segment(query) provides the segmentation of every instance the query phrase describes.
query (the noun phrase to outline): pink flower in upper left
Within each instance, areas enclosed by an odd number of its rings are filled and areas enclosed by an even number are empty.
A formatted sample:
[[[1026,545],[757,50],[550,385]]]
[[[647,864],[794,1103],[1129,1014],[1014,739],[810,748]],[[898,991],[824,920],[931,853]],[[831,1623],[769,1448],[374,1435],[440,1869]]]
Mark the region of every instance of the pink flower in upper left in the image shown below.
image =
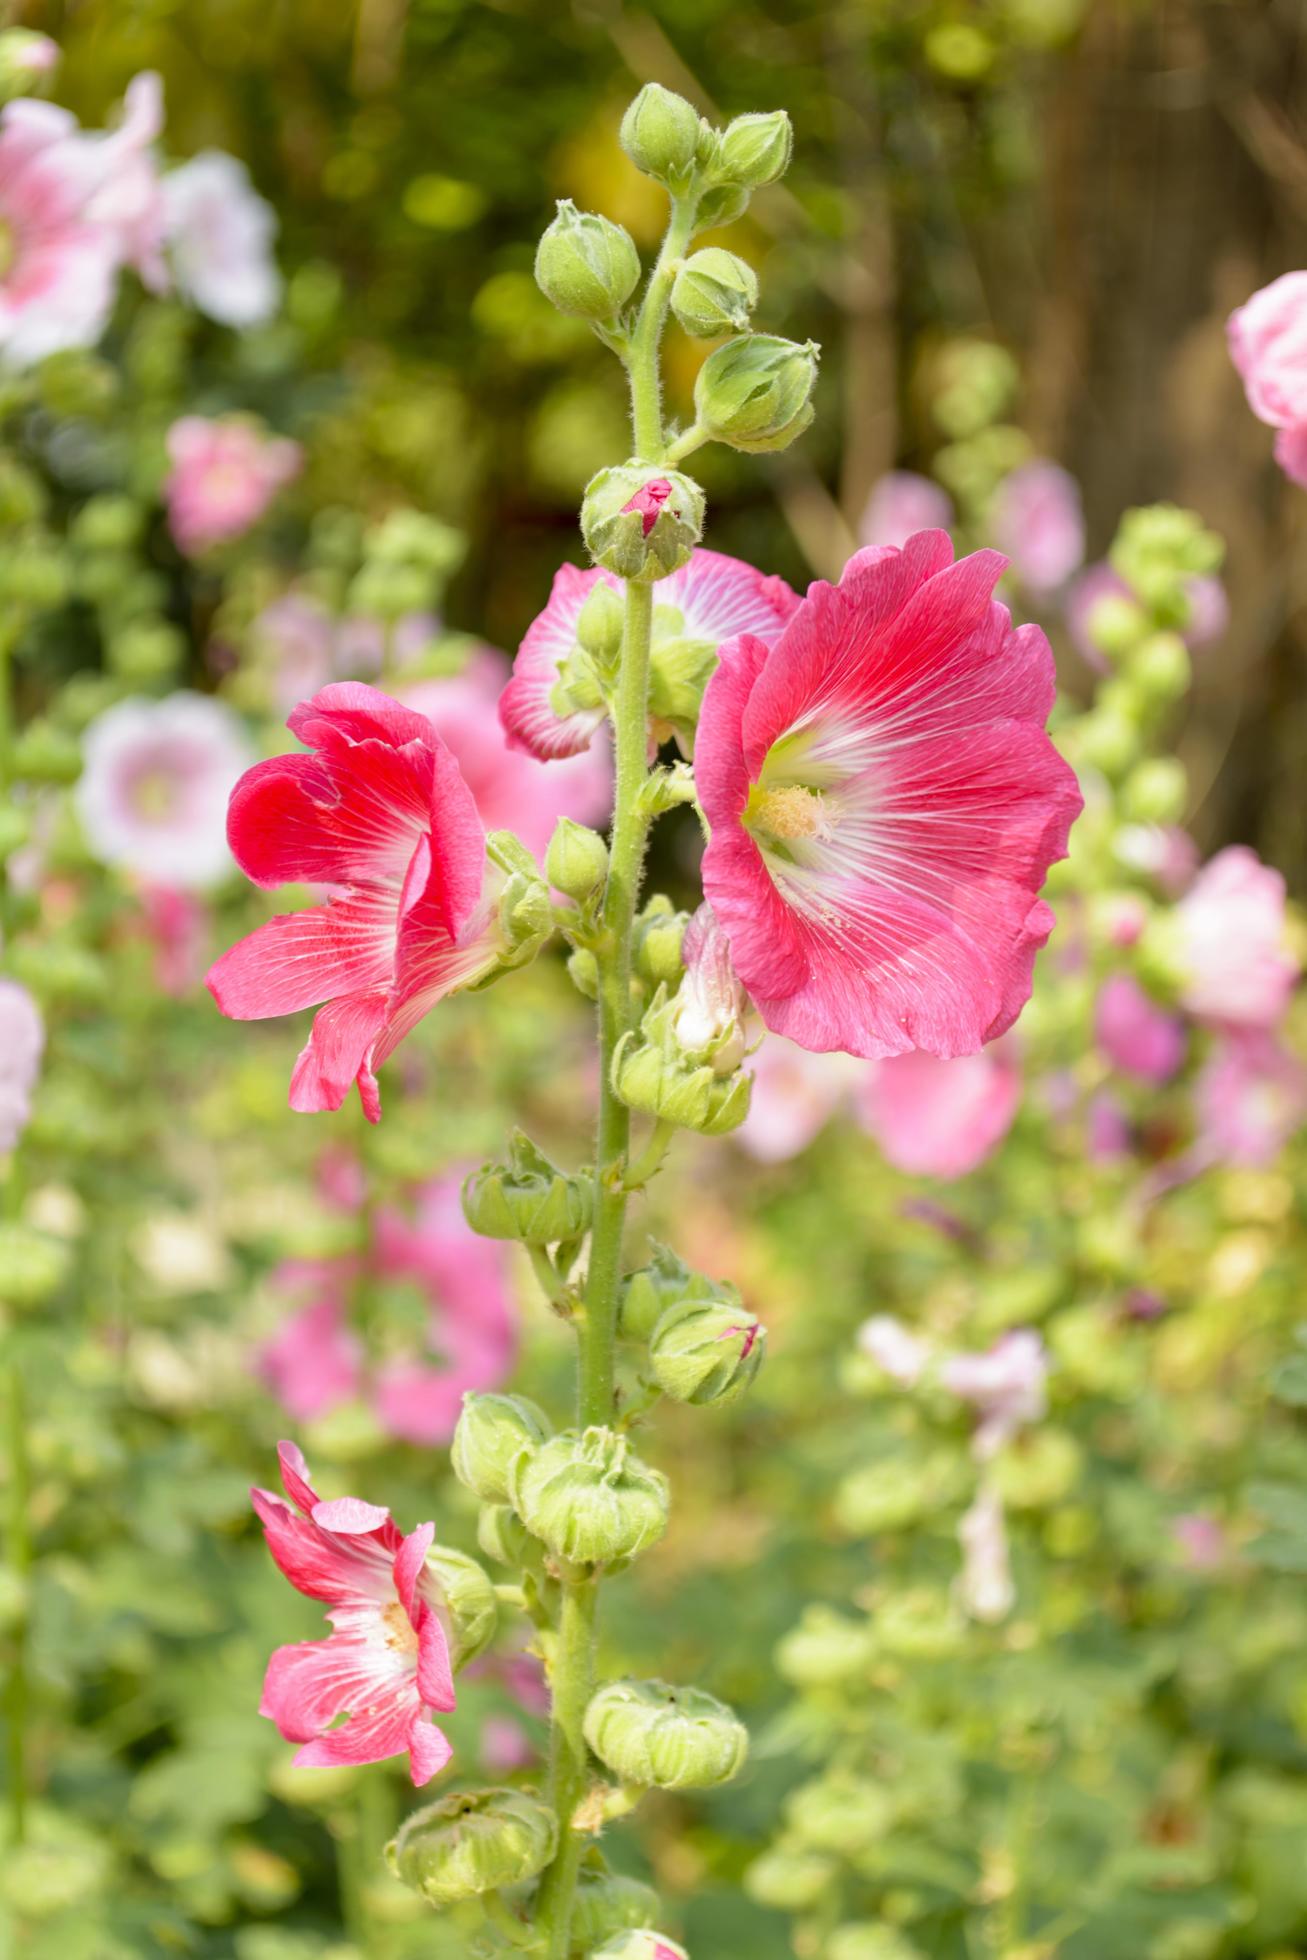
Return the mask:
[[[294,479],[303,463],[300,445],[286,438],[268,436],[258,423],[240,415],[213,419],[192,415],[174,422],[167,433],[167,448],[172,467],[164,487],[170,530],[180,550],[190,555],[243,534],[264,514],[278,491]]]
[[[283,1484],[290,1501],[256,1487],[250,1495],[275,1563],[298,1591],[325,1604],[334,1630],[326,1640],[282,1646],[271,1656],[259,1711],[274,1722],[284,1739],[302,1744],[294,1760],[298,1766],[361,1765],[408,1753],[413,1784],[421,1788],[449,1762],[453,1750],[429,1716],[454,1709],[455,1699],[449,1644],[441,1617],[439,1590],[425,1568],[435,1526],[428,1522],[403,1536],[386,1509],[349,1496],[323,1503],[310,1484],[303,1456],[293,1444],[282,1442],[278,1451]]]
[[[237,862],[254,883],[269,889],[293,881],[336,887],[327,904],[269,920],[217,961],[207,979],[220,1010],[236,1020],[269,1018],[319,1005],[312,1033],[291,1074],[291,1107],[305,1112],[339,1108],[356,1081],[368,1119],[380,1120],[380,1100],[375,1071],[440,999],[491,972],[502,948],[497,909],[487,873],[486,837],[473,797],[452,753],[428,719],[360,682],[331,684],[291,714],[288,725],[309,750],[259,763],[235,786],[228,815],[228,837]]]

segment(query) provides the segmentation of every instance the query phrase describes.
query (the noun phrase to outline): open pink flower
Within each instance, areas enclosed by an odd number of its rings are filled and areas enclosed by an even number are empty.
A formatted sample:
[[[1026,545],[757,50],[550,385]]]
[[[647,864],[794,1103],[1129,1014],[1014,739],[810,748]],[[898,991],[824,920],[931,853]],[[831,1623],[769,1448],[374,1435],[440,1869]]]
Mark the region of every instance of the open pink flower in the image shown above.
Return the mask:
[[[167,174],[162,187],[168,254],[179,289],[204,315],[239,330],[263,323],[277,311],[282,285],[271,247],[278,224],[273,210],[253,189],[245,165],[225,152],[209,149]]]
[[[588,825],[606,821],[611,803],[611,779],[606,740],[548,767],[529,752],[511,743],[498,719],[497,706],[509,671],[504,657],[487,647],[456,677],[418,681],[404,685],[403,699],[426,715],[454,753],[487,830],[511,829],[534,855],[541,858],[560,816]]]
[[[87,846],[99,861],[120,866],[146,885],[187,892],[216,884],[230,872],[232,862],[225,834],[226,803],[253,753],[242,723],[229,707],[210,697],[182,690],[158,701],[132,697],[109,708],[90,725],[85,739],[83,772],[76,789],[76,803]]]
[[[1187,1044],[1184,1023],[1154,1003],[1131,975],[1119,973],[1108,978],[1099,992],[1095,1010],[1095,1037],[1098,1047],[1115,1068],[1143,1082],[1159,1085],[1171,1079],[1183,1062]]]
[[[979,1167],[1009,1131],[1021,1099],[1022,1077],[1014,1056],[1000,1048],[945,1061],[920,1050],[874,1063],[864,1078],[855,1106],[860,1119],[891,1164],[906,1173],[949,1179],[960,1177]]]
[[[789,1160],[805,1150],[846,1101],[857,1078],[858,1064],[837,1053],[815,1054],[782,1037],[770,1034],[749,1061],[753,1082],[748,1115],[734,1135],[735,1141],[760,1163],[777,1163]]]
[[[837,588],[817,581],[773,646],[747,633],[726,644],[706,692],[696,743],[696,781],[712,833],[703,862],[704,890],[730,940],[736,968],[767,1025],[808,1047],[878,1058],[920,1048],[944,1058],[972,1053],[1012,1024],[1029,995],[1035,954],[1052,929],[1053,913],[1037,896],[1050,862],[1065,854],[1069,827],[1082,802],[1074,775],[1043,732],[1054,689],[1052,652],[1038,627],[1012,628],[1009,613],[990,596],[1005,561],[985,551],[954,564],[945,533],[914,536],[904,549],[856,553]]]
[[[31,1115],[31,1096],[38,1076],[44,1044],[44,1025],[40,1012],[28,991],[16,982],[0,976],[0,1154],[13,1151]]]
[[[170,528],[179,549],[190,555],[243,534],[264,514],[277,492],[297,476],[303,459],[300,445],[288,439],[269,437],[257,422],[240,415],[211,419],[190,414],[172,424],[166,438],[172,468],[164,487]]]
[[[102,177],[101,166],[72,114],[52,104],[24,99],[9,103],[0,113],[0,233],[7,244],[0,279],[0,350],[11,363],[27,365],[62,349],[93,345],[103,332],[112,306],[119,259],[118,242],[110,232],[90,219],[87,206]]]
[[[955,517],[948,493],[930,478],[910,471],[892,471],[881,477],[872,489],[859,529],[863,546],[902,548],[911,536],[920,531],[950,528]]]
[[[1177,958],[1183,978],[1181,1002],[1195,1017],[1219,1025],[1268,1028],[1280,1019],[1299,974],[1300,966],[1285,944],[1285,885],[1283,877],[1245,846],[1230,846],[1218,853],[1201,870],[1175,912],[1173,922],[1177,937]]]
[[[235,859],[253,882],[266,888],[300,881],[342,888],[326,905],[270,920],[220,958],[207,979],[220,1010],[236,1020],[274,1017],[324,1003],[292,1073],[290,1105],[301,1112],[339,1108],[356,1080],[368,1119],[379,1121],[380,1103],[375,1071],[440,999],[490,972],[501,948],[497,912],[488,884],[485,832],[454,757],[427,719],[360,682],[332,684],[295,710],[287,724],[312,752],[276,757],[249,770],[232,793],[227,832]]]
[[[294,1760],[300,1766],[360,1765],[408,1753],[413,1784],[423,1786],[445,1766],[453,1753],[444,1735],[429,1719],[432,1711],[452,1711],[455,1699],[449,1647],[440,1612],[440,1595],[424,1564],[435,1534],[430,1522],[403,1536],[386,1509],[351,1496],[322,1503],[309,1483],[303,1456],[296,1446],[283,1441],[278,1450],[283,1484],[291,1503],[258,1487],[250,1495],[275,1563],[298,1591],[327,1605],[334,1631],[326,1640],[283,1646],[273,1654],[265,1678],[260,1713],[274,1721],[284,1739],[303,1744]]]
[[[1244,383],[1249,405],[1258,419],[1277,429],[1276,460],[1289,476],[1300,484],[1307,483],[1307,271],[1294,271],[1283,275],[1258,291],[1230,316],[1227,329],[1231,357]]]
[[[1033,594],[1056,592],[1084,562],[1085,524],[1079,488],[1071,474],[1048,460],[1035,460],[1016,469],[1003,480],[996,491],[991,513],[994,540],[1009,557],[1018,580]]]
[[[1046,1407],[1047,1354],[1040,1336],[1028,1328],[1004,1334],[989,1350],[981,1353],[959,1353],[946,1356],[939,1369],[940,1384],[949,1392],[972,1405],[980,1419],[972,1442],[976,1458],[986,1460],[1003,1447],[1020,1428],[1043,1417]]]
[[[546,761],[576,754],[588,746],[604,717],[600,708],[559,715],[551,699],[563,664],[576,650],[576,626],[584,602],[600,580],[620,590],[620,581],[607,572],[564,564],[555,576],[548,604],[529,628],[516,657],[512,678],[500,699],[500,715],[510,744]],[[658,583],[655,595],[655,635],[716,645],[744,631],[770,644],[798,603],[791,589],[779,578],[765,576],[743,562],[712,551],[698,550],[687,565]]]
[[[1195,1084],[1200,1133],[1196,1152],[1201,1160],[1258,1168],[1270,1165],[1307,1117],[1307,1067],[1272,1035],[1259,1029],[1231,1033],[1219,1042]]]
[[[116,127],[82,138],[93,151],[100,177],[86,208],[88,219],[114,240],[119,261],[132,267],[152,292],[166,292],[170,280],[163,254],[165,215],[162,184],[152,148],[163,128],[163,94],[159,76],[149,70],[135,76],[126,89],[121,116]]]

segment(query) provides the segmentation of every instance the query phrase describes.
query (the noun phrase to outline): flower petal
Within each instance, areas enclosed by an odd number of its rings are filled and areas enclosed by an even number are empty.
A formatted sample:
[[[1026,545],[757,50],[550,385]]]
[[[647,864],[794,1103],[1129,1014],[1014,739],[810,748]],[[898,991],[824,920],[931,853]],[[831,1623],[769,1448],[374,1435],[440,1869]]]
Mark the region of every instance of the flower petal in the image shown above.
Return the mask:
[[[290,1108],[302,1112],[340,1109],[356,1080],[366,1116],[375,1123],[380,1117],[379,1095],[370,1059],[374,1041],[386,1021],[386,995],[380,992],[346,996],[328,1003],[316,1016],[309,1041],[298,1057],[291,1077]]]
[[[331,900],[327,905],[273,918],[228,950],[212,967],[205,981],[222,1013],[236,1020],[262,1019],[294,1012],[346,994],[357,994],[388,986],[392,976],[398,907],[393,892],[362,889]]]

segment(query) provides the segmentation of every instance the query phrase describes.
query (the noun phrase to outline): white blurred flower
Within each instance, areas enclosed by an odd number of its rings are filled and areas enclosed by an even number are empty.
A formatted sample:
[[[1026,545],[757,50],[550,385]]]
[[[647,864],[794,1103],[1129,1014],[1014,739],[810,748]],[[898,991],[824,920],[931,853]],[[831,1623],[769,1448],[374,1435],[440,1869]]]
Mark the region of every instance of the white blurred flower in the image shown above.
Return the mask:
[[[263,323],[277,311],[283,284],[271,250],[278,223],[272,207],[255,192],[244,164],[222,151],[204,151],[163,178],[163,194],[167,249],[178,288],[202,313],[225,325],[244,329]]]
[[[241,721],[219,701],[183,691],[159,701],[132,698],[116,704],[91,724],[86,737],[83,772],[75,796],[88,848],[102,863],[121,866],[146,884],[194,890],[218,883],[233,865],[225,836],[227,805],[232,787],[254,759]]]

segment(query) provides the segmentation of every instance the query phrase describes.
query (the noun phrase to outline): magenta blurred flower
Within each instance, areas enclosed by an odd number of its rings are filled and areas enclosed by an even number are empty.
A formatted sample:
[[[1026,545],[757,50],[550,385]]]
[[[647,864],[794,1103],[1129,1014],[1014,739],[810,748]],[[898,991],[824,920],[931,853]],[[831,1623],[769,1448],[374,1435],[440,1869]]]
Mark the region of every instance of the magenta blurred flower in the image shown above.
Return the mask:
[[[286,438],[269,436],[255,420],[236,415],[213,419],[191,415],[174,422],[167,433],[167,448],[172,467],[164,487],[170,529],[179,548],[190,556],[243,534],[264,514],[278,491],[295,478],[301,468],[302,452],[298,444]]]
[[[1301,969],[1285,943],[1285,879],[1245,846],[1229,846],[1204,865],[1173,915],[1178,964],[1182,977],[1182,1004],[1193,1016],[1217,1025],[1268,1029],[1280,1019]]]
[[[226,839],[227,801],[252,754],[243,724],[231,710],[210,697],[182,691],[160,700],[130,699],[115,704],[89,725],[84,742],[83,772],[76,789],[76,804],[87,847],[100,862],[121,866],[145,885],[181,891],[201,889],[219,882],[233,867]]]
[[[1227,329],[1231,356],[1242,378],[1250,407],[1258,418],[1278,431],[1275,447],[1276,461],[1295,482],[1307,485],[1307,270],[1286,273],[1258,291],[1230,316]]]
[[[902,548],[916,532],[934,530],[950,530],[954,520],[953,506],[947,492],[930,478],[910,471],[892,471],[880,478],[871,491],[859,528],[860,543],[865,547],[885,547]]]
[[[734,1134],[736,1141],[759,1162],[778,1164],[803,1152],[846,1100],[860,1072],[854,1060],[836,1053],[815,1054],[778,1035],[769,1035],[749,1061],[754,1081],[746,1120]]]
[[[1095,1011],[1095,1036],[1098,1047],[1115,1068],[1144,1082],[1159,1085],[1170,1079],[1183,1063],[1188,1041],[1183,1021],[1158,1006],[1131,975],[1115,974],[1100,988]]]
[[[999,1623],[1011,1613],[1016,1600],[1003,1507],[997,1491],[985,1483],[958,1524],[958,1536],[964,1559],[957,1587],[958,1600],[967,1616],[984,1624]]]
[[[1266,1030],[1235,1031],[1220,1039],[1197,1080],[1196,1097],[1199,1120],[1198,1155],[1204,1160],[1251,1167],[1269,1166],[1307,1117],[1307,1067]]]
[[[1021,1097],[1023,1078],[1013,1053],[1001,1046],[956,1059],[941,1060],[920,1050],[874,1063],[864,1077],[855,1105],[860,1120],[876,1141],[887,1160],[903,1172],[946,1179],[958,1178],[977,1168],[1000,1143],[1012,1125]]]
[[[209,149],[168,173],[162,186],[168,256],[179,291],[209,318],[240,330],[266,322],[275,312],[281,297],[281,282],[271,248],[278,224],[272,208],[254,191],[245,165],[224,152]]]
[[[325,1604],[334,1629],[328,1639],[283,1646],[271,1656],[259,1711],[274,1722],[284,1739],[302,1744],[294,1760],[299,1767],[375,1763],[408,1753],[413,1784],[423,1786],[445,1766],[453,1753],[444,1735],[429,1719],[432,1712],[453,1710],[455,1698],[448,1640],[441,1618],[439,1591],[425,1569],[435,1527],[426,1522],[404,1537],[386,1509],[350,1496],[322,1503],[308,1482],[303,1456],[293,1444],[282,1442],[278,1450],[283,1484],[292,1503],[257,1487],[250,1495],[275,1563],[298,1591]]]
[[[0,976],[0,1154],[13,1151],[31,1115],[31,1096],[37,1081],[44,1044],[44,1024],[38,1007],[29,992],[17,982]]]
[[[1028,1328],[1005,1334],[984,1353],[946,1355],[938,1373],[943,1387],[973,1407],[980,1419],[973,1440],[973,1452],[981,1460],[994,1456],[1020,1428],[1041,1419],[1046,1411],[1047,1354],[1040,1336]]]
[[[991,528],[998,547],[1009,556],[1016,577],[1030,592],[1040,595],[1051,594],[1063,586],[1083,561],[1085,545],[1084,519],[1079,487],[1067,471],[1047,460],[1035,460],[1012,471],[999,485],[990,510]]]
[[[88,140],[68,111],[51,104],[25,99],[9,103],[0,114],[0,224],[6,243],[5,264],[0,276],[0,349],[12,364],[26,365],[66,348],[94,345],[105,328],[113,301],[119,258],[118,240],[88,216],[88,204],[103,175]]]

